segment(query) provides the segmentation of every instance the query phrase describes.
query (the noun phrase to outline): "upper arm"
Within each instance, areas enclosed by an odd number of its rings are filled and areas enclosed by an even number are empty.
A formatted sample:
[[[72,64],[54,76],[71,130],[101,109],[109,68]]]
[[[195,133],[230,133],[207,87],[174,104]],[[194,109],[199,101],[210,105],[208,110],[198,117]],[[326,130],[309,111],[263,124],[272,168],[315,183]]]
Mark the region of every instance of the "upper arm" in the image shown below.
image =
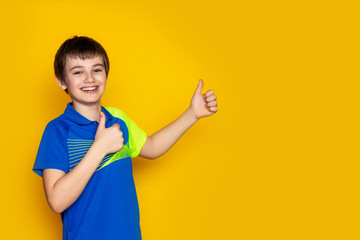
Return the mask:
[[[151,137],[148,136],[142,148],[141,148],[139,156],[146,158],[153,159],[155,158],[153,154],[153,143]]]
[[[130,152],[131,157],[135,157],[139,155],[141,151],[144,147],[144,144],[148,141],[147,138],[148,138],[146,133],[135,124],[124,112],[120,110],[120,109],[107,107],[106,110],[108,110],[110,114],[114,116],[115,117],[119,118],[124,121],[128,129],[128,131],[129,141],[128,139]]]
[[[48,191],[49,188],[53,187],[58,180],[67,173],[64,173],[66,172],[56,169],[44,169],[43,172],[43,180],[45,191]]]
[[[43,177],[43,171],[46,169],[56,169],[60,170],[64,172],[68,172],[68,158],[66,138],[66,131],[58,124],[54,124],[54,122],[50,122],[45,129],[42,137],[33,168],[34,172]]]
[[[53,190],[56,183],[56,182],[66,174],[65,172],[57,169],[44,169],[43,172],[43,183],[46,196],[49,203],[51,207],[50,200],[52,194],[52,190]]]

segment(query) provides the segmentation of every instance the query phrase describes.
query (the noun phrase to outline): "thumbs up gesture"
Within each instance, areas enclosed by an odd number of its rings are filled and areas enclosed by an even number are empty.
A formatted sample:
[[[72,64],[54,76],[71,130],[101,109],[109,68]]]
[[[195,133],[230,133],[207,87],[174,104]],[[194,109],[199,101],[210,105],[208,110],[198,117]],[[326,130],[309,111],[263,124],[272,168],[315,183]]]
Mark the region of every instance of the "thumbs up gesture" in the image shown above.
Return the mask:
[[[99,150],[104,151],[103,153],[105,154],[114,153],[121,150],[123,147],[124,138],[123,140],[123,134],[120,128],[119,124],[115,123],[111,127],[107,128],[105,126],[106,118],[104,113],[100,111],[100,118],[99,123],[95,137],[95,141],[99,147]]]
[[[217,112],[217,106],[216,95],[215,95],[213,90],[208,90],[205,94],[201,94],[203,88],[204,82],[200,79],[196,90],[194,94],[193,95],[191,102],[190,107],[194,114],[197,119],[198,119],[212,115]]]

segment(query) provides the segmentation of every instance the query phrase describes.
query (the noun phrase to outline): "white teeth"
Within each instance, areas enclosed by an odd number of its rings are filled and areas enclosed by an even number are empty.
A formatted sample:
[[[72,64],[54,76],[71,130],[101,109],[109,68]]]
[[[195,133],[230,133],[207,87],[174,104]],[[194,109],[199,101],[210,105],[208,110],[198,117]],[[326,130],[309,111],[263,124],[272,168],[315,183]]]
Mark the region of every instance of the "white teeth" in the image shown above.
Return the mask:
[[[96,89],[98,87],[89,87],[85,88],[82,88],[83,91],[92,91]]]

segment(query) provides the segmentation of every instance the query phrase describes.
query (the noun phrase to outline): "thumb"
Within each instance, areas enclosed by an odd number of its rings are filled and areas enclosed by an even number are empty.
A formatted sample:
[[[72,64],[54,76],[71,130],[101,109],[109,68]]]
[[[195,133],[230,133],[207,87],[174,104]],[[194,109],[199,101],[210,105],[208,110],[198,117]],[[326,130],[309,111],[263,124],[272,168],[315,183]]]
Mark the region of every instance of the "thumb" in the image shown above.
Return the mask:
[[[197,95],[201,95],[201,90],[202,92],[203,86],[204,84],[202,79],[200,79],[196,90],[194,94]]]
[[[105,115],[103,112],[100,112],[100,117],[99,121],[98,130],[99,128],[101,129],[105,129],[106,116]]]

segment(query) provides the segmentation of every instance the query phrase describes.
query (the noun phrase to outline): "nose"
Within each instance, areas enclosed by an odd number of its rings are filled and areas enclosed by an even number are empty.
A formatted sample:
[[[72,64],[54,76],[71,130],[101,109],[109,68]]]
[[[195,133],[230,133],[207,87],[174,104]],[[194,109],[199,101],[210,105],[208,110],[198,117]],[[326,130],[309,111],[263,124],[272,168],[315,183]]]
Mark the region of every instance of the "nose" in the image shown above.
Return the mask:
[[[95,80],[91,73],[87,73],[89,74],[86,74],[84,81],[86,83],[91,83],[95,82]]]

